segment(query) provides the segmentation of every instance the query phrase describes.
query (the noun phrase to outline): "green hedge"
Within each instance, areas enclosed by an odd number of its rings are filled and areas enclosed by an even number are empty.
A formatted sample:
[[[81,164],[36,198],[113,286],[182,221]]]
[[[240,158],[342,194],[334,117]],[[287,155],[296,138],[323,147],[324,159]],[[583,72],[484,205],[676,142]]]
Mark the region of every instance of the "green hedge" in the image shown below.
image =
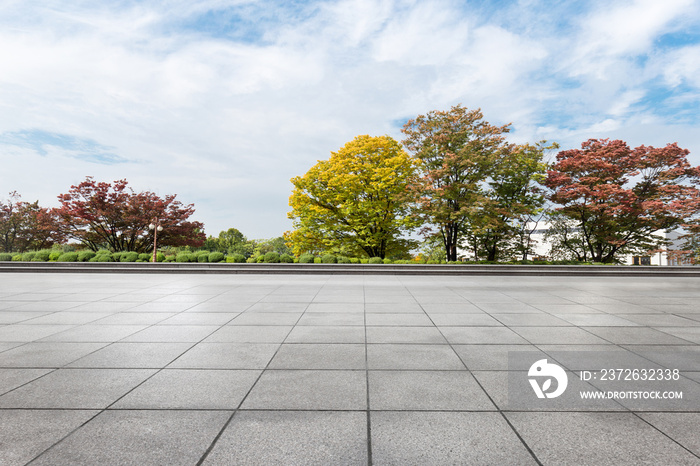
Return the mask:
[[[180,263],[191,262],[195,261],[196,257],[189,253],[178,253],[176,257],[176,262]]]
[[[77,262],[78,260],[78,252],[69,252],[61,254],[58,258],[58,262]]]
[[[280,256],[280,262],[283,263],[292,263],[294,262],[294,258],[291,255],[287,254],[283,254],[281,255]]]
[[[314,263],[314,256],[311,254],[307,254],[309,253],[300,255],[299,259],[299,263]]]
[[[265,263],[279,263],[280,261],[280,257],[279,253],[272,251],[265,254],[263,259]]]
[[[12,254],[8,253],[0,253],[0,261],[4,261],[2,262],[8,261],[12,261],[13,259],[13,258]]]
[[[78,253],[78,260],[82,262],[90,261],[90,260],[96,256],[96,253],[92,251],[82,251]]]
[[[246,259],[244,255],[240,254],[233,254],[231,255],[226,257],[226,262],[229,263],[245,263]]]
[[[331,254],[324,254],[321,258],[321,262],[325,264],[333,263],[337,263],[337,259],[335,255]]]
[[[368,263],[371,264],[380,264],[384,263],[382,259],[379,257],[373,257],[369,259]]]
[[[208,262],[212,263],[216,263],[221,262],[224,258],[225,257],[223,253],[219,252],[211,252],[208,256]]]

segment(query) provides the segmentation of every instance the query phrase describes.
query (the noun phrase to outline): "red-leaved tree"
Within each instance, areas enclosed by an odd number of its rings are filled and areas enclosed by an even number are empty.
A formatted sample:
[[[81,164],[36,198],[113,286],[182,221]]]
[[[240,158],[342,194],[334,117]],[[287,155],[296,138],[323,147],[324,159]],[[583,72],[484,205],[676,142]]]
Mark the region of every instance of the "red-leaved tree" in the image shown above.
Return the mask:
[[[163,199],[150,191],[136,192],[130,188],[126,180],[118,180],[111,183],[94,181],[93,177],[88,177],[82,183],[72,186],[68,193],[57,196],[62,206],[57,211],[63,223],[64,232],[68,237],[78,240],[94,251],[104,246],[115,251],[127,251],[144,252],[152,250],[154,239],[150,224],[156,221],[164,228],[158,234],[158,246],[201,246],[206,238],[202,222],[187,221],[194,212],[194,204],[184,205],[175,199],[177,195],[166,195]]]
[[[27,250],[47,248],[56,243],[60,243],[65,240],[58,226],[58,219],[53,211],[38,205],[38,201],[31,203],[21,200],[21,196],[16,192],[11,192],[8,199],[0,202],[0,251],[7,252],[23,252]]]
[[[592,139],[582,143],[582,148],[559,152],[545,183],[551,190],[549,200],[561,206],[555,209],[555,216],[568,225],[568,235],[561,246],[568,248],[580,258],[606,263],[614,262],[616,255],[652,249],[656,242],[652,234],[655,230],[675,228],[683,224],[700,209],[698,184],[700,184],[700,167],[692,167],[687,160],[688,151],[673,143],[661,148],[642,146],[632,149],[622,140]]]

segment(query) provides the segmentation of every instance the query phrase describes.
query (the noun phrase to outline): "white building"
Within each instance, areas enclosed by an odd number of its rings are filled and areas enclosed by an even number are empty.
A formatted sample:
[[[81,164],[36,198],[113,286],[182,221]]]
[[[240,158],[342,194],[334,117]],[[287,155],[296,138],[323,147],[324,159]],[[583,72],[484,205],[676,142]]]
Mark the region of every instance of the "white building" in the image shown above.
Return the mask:
[[[662,251],[647,255],[627,255],[622,258],[622,263],[629,265],[658,265],[662,266],[673,265],[691,265],[673,257],[673,255],[669,256],[668,251],[678,250],[682,250],[682,241],[679,239],[683,232],[676,230],[668,232],[664,230],[659,230],[653,233],[653,234],[669,241],[668,246],[663,247]],[[527,259],[534,260],[548,260],[552,259],[552,243],[545,237],[550,227],[549,222],[541,221],[536,224],[533,222],[528,225],[528,229],[531,230],[530,240],[531,238],[530,252]],[[468,250],[461,250],[459,256],[469,259],[473,254]]]

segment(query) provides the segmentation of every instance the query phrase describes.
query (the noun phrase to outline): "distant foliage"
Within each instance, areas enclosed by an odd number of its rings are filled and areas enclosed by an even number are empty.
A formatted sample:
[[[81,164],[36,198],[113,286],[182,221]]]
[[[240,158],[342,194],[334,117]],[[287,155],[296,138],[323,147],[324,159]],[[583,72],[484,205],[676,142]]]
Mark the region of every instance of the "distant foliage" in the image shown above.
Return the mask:
[[[299,263],[314,263],[314,261],[315,257],[311,254],[302,254],[299,258]]]
[[[280,255],[276,252],[272,251],[265,254],[264,255],[264,262],[267,263],[279,263],[280,261]]]
[[[324,254],[321,258],[322,263],[329,264],[333,263],[337,263],[337,259],[335,255],[331,254]]]
[[[89,261],[94,257],[96,256],[96,253],[92,251],[82,251],[78,253],[78,260],[81,262],[85,262]]]
[[[78,260],[78,253],[76,252],[68,252],[60,255],[58,259],[58,262],[77,262]]]
[[[213,252],[208,255],[208,262],[213,263],[217,263],[223,261],[225,256],[222,252]]]

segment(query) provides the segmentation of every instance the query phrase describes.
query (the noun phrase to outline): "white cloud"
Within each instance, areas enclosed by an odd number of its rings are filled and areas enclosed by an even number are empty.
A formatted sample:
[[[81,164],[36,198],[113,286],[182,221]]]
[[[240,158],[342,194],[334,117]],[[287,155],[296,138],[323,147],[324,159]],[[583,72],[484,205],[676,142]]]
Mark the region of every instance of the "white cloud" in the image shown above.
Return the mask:
[[[88,175],[107,180],[127,178],[136,189],[149,189],[163,194],[176,193],[184,203],[196,202],[197,216],[212,234],[233,226],[252,237],[276,236],[292,225],[285,218],[291,179],[359,134],[388,134],[401,138],[395,121],[459,103],[471,108],[482,107],[486,119],[495,124],[514,123],[513,139],[523,142],[546,138],[575,146],[599,134],[645,134],[628,128],[658,127],[655,137],[682,132],[646,105],[650,80],[659,78],[670,87],[699,86],[698,44],[656,51],[653,41],[661,34],[698,22],[691,3],[679,0],[662,3],[644,1],[616,3],[572,19],[573,31],[553,29],[562,11],[549,14],[546,7],[513,3],[508,10],[489,11],[464,7],[461,1],[342,0],[291,6],[268,2],[209,0],[130,1],[119,3],[53,1],[30,12],[22,1],[0,3],[0,134],[37,130],[93,141],[129,161],[109,166],[96,164],[55,148],[44,156],[18,145],[0,145],[0,158],[7,169],[0,172],[0,186],[19,190],[24,197],[54,205],[56,196]],[[205,13],[216,18],[243,16],[246,21],[229,25],[232,29],[249,28],[255,33],[245,40],[229,37],[225,31],[197,29],[194,25]],[[667,101],[692,106],[694,92],[678,92]],[[637,63],[629,57],[640,54],[651,57],[647,63]],[[687,147],[700,152],[700,142],[688,138]],[[535,14],[522,8],[543,8]]]

